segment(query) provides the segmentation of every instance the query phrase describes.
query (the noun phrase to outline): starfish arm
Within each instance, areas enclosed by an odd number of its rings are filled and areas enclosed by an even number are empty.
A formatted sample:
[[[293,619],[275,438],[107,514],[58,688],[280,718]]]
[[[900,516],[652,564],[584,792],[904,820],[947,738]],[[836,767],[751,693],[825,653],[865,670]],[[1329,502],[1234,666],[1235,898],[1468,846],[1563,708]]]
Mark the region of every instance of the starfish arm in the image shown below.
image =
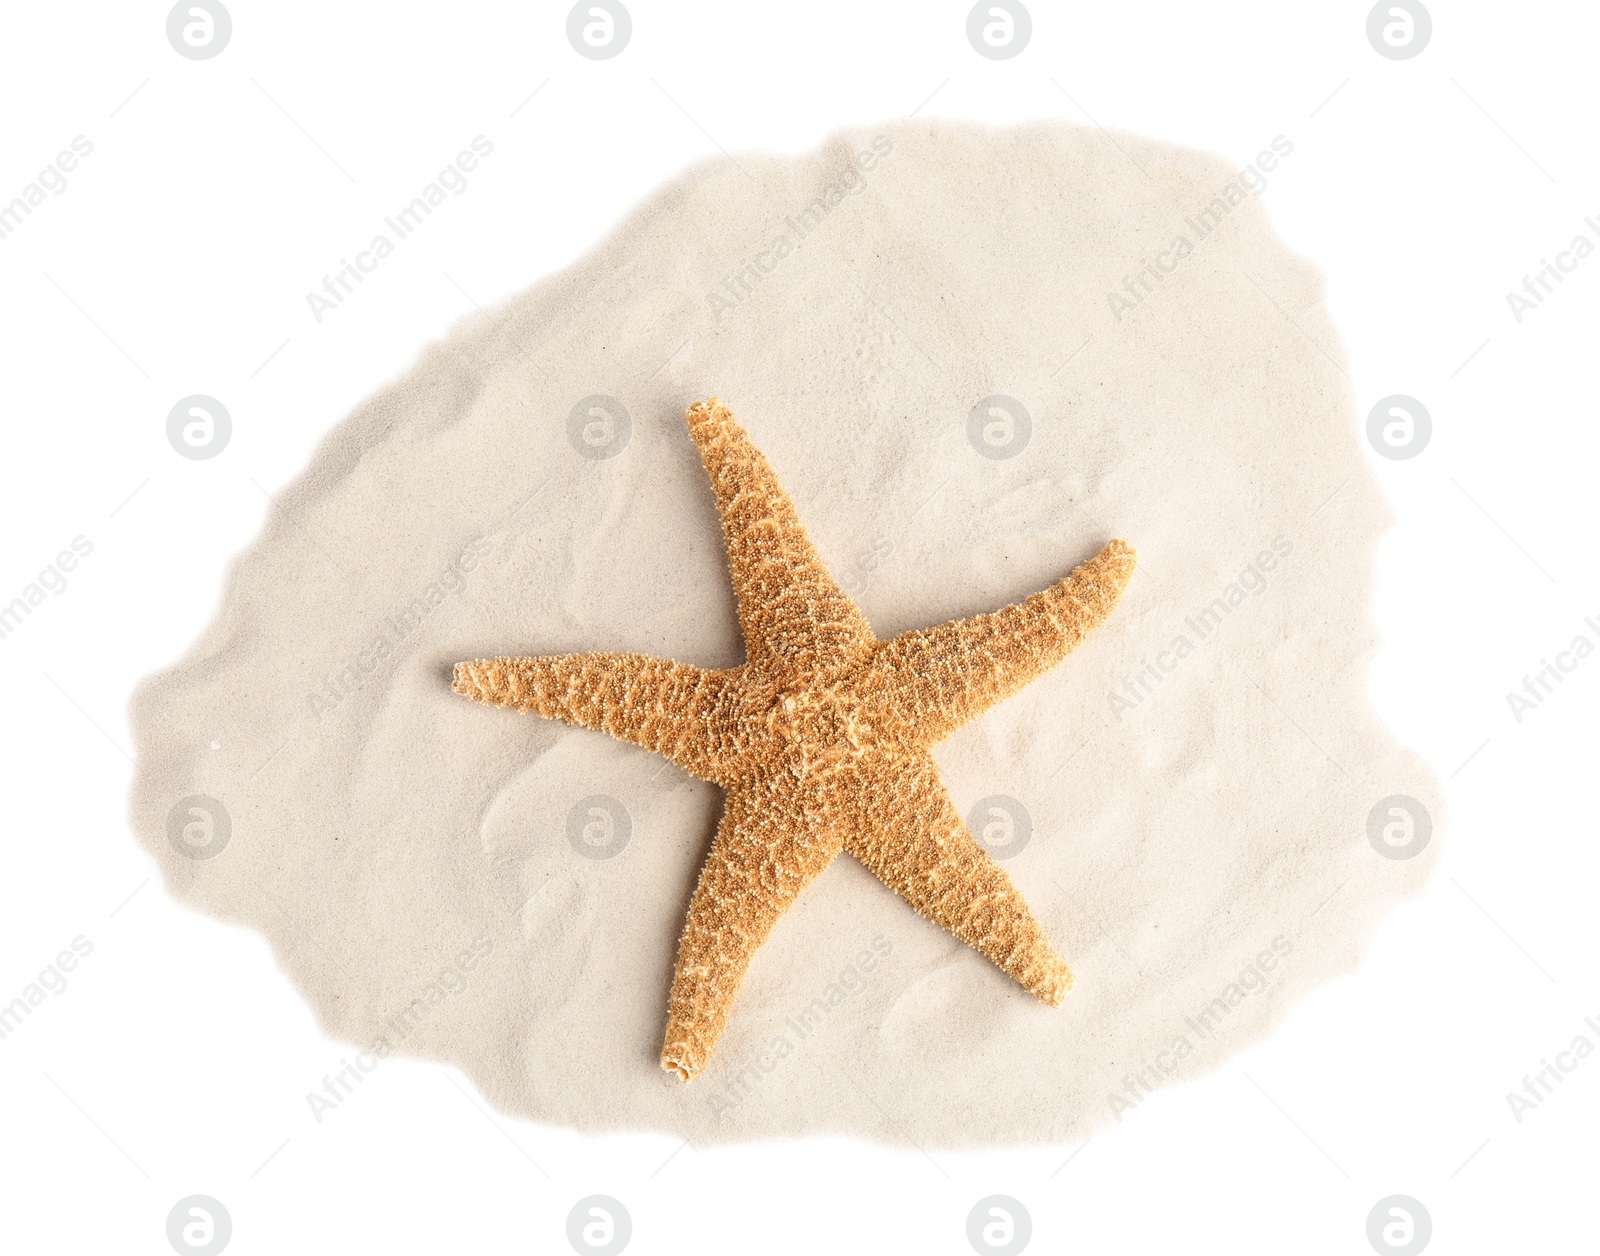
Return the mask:
[[[828,866],[839,851],[839,842],[806,816],[795,786],[768,777],[729,790],[722,818],[696,886],[679,943],[661,1057],[662,1067],[689,1081],[704,1068],[726,1023],[752,957],[801,890]]]
[[[453,687],[459,693],[484,703],[515,708],[603,732],[662,755],[701,779],[721,781],[720,771],[733,758],[724,729],[742,679],[742,668],[708,670],[637,653],[596,652],[542,657],[503,657],[462,662],[455,665]]]
[[[776,681],[831,678],[865,659],[876,641],[863,615],[832,578],[768,463],[723,403],[714,396],[691,407],[686,416],[690,435],[697,446],[710,479],[722,527],[748,659]]]
[[[1006,873],[974,842],[949,799],[929,753],[917,750],[901,759],[896,771],[882,775],[874,788],[856,789],[843,847],[916,910],[979,951],[1044,1003],[1058,1006],[1074,981]]]
[[[1111,613],[1136,566],[1133,549],[1115,539],[1055,585],[999,610],[896,636],[878,647],[869,669],[896,716],[924,746],[934,744],[1056,665]]]

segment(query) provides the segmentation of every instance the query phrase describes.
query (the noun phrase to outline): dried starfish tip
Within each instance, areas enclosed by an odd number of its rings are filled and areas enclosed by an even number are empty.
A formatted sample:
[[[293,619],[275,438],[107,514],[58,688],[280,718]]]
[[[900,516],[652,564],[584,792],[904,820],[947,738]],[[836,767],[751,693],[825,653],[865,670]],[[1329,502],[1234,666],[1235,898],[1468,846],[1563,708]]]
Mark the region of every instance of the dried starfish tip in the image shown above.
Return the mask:
[[[719,717],[741,684],[741,669],[708,670],[640,654],[594,652],[540,657],[502,657],[457,663],[454,672],[453,690],[478,702],[514,708],[600,732],[659,753],[694,775],[720,783],[729,755]]]
[[[1075,985],[1075,980],[1068,966],[1053,952],[1030,972],[1028,979],[1022,984],[1041,1001],[1052,1007],[1059,1007]]]
[[[662,1067],[689,1081],[704,1068],[724,1027],[751,960],[780,917],[812,880],[828,867],[841,848],[841,840],[806,813],[803,797],[794,786],[775,778],[729,790],[719,827],[702,869],[679,942],[661,1058]]]
[[[875,781],[863,780],[852,790],[842,818],[846,829],[845,849],[920,913],[989,958],[1010,977],[1048,1005],[1057,1006],[1073,984],[1071,974],[1006,873],[974,840],[945,790],[931,755],[924,749],[903,754],[892,774]]]
[[[879,646],[869,667],[893,709],[921,746],[933,745],[1054,667],[1108,616],[1120,598],[1136,565],[1134,551],[1124,541],[1113,540],[1059,581],[1017,603],[992,612],[901,634]]]
[[[487,703],[496,703],[499,699],[495,696],[501,689],[500,679],[492,670],[492,660],[473,660],[456,663],[453,670],[452,690],[457,693],[477,701]]]
[[[719,398],[710,397],[688,408],[686,422],[710,480],[722,528],[748,661],[774,679],[831,679],[866,659],[876,641],[864,616],[837,584],[812,543],[768,461]]]
[[[732,420],[732,413],[719,397],[711,396],[691,405],[685,414],[686,422],[692,434],[697,427]]]
[[[452,688],[457,693],[481,703],[536,711],[541,714],[560,715],[547,699],[549,664],[555,660],[503,657],[460,662],[455,665]]]
[[[1096,626],[1115,605],[1126,588],[1137,566],[1137,557],[1133,548],[1121,539],[1112,539],[1099,553],[1076,569],[1066,580],[1059,583],[1057,588],[1070,587],[1071,595],[1097,614],[1090,627]]]

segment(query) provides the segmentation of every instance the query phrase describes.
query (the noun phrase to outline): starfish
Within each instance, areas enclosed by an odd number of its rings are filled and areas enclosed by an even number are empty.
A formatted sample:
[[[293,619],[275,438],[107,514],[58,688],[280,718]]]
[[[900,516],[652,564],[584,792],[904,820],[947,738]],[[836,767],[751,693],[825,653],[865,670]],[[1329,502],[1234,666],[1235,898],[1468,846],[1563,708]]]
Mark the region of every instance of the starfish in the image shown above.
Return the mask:
[[[880,640],[820,559],[767,461],[724,405],[714,396],[691,407],[685,418],[714,490],[746,653],[743,665],[710,670],[636,653],[608,652],[484,659],[456,664],[452,688],[469,698],[563,720],[649,749],[725,791],[725,806],[688,909],[670,991],[661,1065],[687,1082],[707,1065],[756,950],[798,894],[846,850],[913,908],[983,954],[1044,1003],[1057,1007],[1074,981],[1007,875],[970,836],[942,784],[930,747],[1054,666],[1111,612],[1134,569],[1134,551],[1116,539],[1055,584],[1003,609]]]

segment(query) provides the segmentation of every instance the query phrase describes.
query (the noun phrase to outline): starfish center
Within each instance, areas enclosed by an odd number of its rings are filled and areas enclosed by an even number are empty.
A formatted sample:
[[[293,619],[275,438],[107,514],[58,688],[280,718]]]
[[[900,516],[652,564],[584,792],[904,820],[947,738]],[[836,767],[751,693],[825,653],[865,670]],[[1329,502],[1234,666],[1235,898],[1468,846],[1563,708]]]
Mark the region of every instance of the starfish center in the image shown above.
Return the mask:
[[[858,761],[874,740],[860,702],[840,684],[816,690],[794,684],[775,691],[768,712],[768,723],[780,740],[782,754],[793,776],[806,777],[837,770]]]

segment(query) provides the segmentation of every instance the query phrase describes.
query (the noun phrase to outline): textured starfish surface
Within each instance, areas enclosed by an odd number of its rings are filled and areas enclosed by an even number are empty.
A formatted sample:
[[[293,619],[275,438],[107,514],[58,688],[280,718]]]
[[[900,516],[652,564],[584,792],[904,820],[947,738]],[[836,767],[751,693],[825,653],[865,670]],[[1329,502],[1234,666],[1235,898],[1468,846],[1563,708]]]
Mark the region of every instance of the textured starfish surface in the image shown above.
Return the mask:
[[[1055,1007],[1071,988],[1073,979],[1007,875],[972,839],[946,793],[928,748],[1055,665],[1110,613],[1132,573],[1135,553],[1116,539],[1051,587],[999,610],[880,640],[818,556],[764,456],[721,402],[713,397],[688,409],[687,425],[708,472],[721,520],[746,653],[743,665],[713,671],[641,654],[610,652],[486,659],[456,664],[453,688],[464,696],[596,729],[653,751],[725,790],[725,808],[688,908],[669,998],[661,1065],[688,1081],[707,1065],[753,956],[780,916],[841,851],[847,851],[919,912],[978,950],[1039,999]]]

